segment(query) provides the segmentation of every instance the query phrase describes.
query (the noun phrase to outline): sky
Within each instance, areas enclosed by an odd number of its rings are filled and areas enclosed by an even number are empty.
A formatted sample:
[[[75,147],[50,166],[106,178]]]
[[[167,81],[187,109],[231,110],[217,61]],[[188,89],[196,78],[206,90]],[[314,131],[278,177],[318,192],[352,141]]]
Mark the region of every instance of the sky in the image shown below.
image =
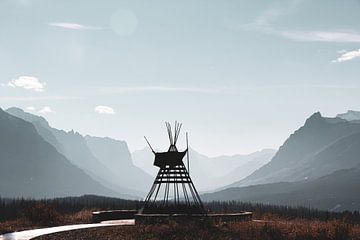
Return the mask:
[[[166,150],[168,143],[164,121],[177,121],[183,122],[183,133],[179,139],[179,149],[185,147],[184,131],[188,131],[190,144],[197,151],[210,156],[248,153],[265,148],[278,148],[312,113],[319,111],[325,116],[334,116],[349,109],[360,110],[360,0],[285,0],[223,1],[207,0],[187,1],[158,0],[152,1],[90,0],[0,0],[0,107],[4,109],[14,106],[45,117],[53,127],[98,136],[106,136],[127,141],[131,150],[142,149],[146,144],[142,136],[147,136],[154,148]]]

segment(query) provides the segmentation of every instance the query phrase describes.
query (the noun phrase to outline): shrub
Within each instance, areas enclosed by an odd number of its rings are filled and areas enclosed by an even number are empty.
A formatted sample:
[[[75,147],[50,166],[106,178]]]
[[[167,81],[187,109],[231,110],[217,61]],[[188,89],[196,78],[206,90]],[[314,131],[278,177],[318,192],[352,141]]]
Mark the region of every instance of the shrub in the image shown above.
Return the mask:
[[[29,208],[24,211],[24,217],[34,224],[47,225],[52,225],[60,221],[60,215],[53,206],[49,204],[45,204],[41,202],[38,202],[33,206]]]

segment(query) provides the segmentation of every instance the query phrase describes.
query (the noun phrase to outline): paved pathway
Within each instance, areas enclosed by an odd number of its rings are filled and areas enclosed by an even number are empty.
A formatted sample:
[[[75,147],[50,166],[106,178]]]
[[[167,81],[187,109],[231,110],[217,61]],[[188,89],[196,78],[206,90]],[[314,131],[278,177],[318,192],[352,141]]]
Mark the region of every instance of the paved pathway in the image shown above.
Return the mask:
[[[136,220],[133,219],[129,220],[123,220],[105,221],[100,223],[94,224],[85,224],[69,225],[54,227],[39,229],[29,230],[11,233],[0,235],[0,240],[27,240],[43,235],[48,234],[65,231],[88,228],[99,227],[112,226],[116,226],[135,225],[135,221]]]

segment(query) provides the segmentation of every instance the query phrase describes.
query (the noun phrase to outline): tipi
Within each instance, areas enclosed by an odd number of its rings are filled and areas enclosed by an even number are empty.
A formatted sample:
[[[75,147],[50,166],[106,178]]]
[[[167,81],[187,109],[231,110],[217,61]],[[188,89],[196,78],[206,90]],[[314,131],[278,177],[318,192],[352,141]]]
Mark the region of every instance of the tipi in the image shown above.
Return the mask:
[[[187,154],[188,166],[189,169],[189,160],[188,135],[186,132],[186,137],[187,147],[185,151],[178,151],[176,145],[182,125],[175,121],[174,132],[172,130],[170,123],[166,122],[167,131],[170,143],[170,146],[167,152],[155,152],[146,138],[145,138],[155,156],[154,165],[160,168],[152,186],[145,200],[145,202],[141,212],[144,213],[184,214],[205,213],[204,206],[194,185],[190,177],[188,170],[183,162],[183,157]]]

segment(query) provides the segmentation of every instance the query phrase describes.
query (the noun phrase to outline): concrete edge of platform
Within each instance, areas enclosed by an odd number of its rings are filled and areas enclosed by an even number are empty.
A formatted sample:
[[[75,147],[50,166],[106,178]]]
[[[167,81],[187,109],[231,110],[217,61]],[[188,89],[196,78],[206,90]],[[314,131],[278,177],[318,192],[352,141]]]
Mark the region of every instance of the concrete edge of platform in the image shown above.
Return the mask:
[[[220,213],[198,214],[135,214],[135,223],[146,224],[166,223],[170,221],[183,222],[195,220],[198,221],[226,222],[250,221],[252,220],[252,212],[241,212],[237,213]]]
[[[171,221],[190,221],[188,220],[204,221],[209,220],[215,222],[227,222],[244,221],[248,221],[252,220],[252,212],[248,212],[228,213],[217,213],[195,214],[160,214],[140,213],[136,210],[110,210],[106,211],[101,211],[93,212],[93,223],[97,223],[105,221],[118,220],[135,219],[135,223],[146,224],[161,223],[165,223]]]

